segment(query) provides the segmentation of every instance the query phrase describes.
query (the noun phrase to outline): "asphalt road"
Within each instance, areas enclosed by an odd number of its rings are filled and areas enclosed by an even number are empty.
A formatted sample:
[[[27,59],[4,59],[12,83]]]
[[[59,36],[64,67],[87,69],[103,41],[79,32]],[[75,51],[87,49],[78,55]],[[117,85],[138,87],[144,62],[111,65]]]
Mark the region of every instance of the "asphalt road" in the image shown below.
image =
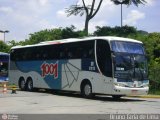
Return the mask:
[[[56,94],[44,92],[29,92],[17,91],[17,94],[11,94],[11,90],[7,92],[9,93],[5,94],[0,93],[0,114],[115,114],[113,113],[118,114],[116,113],[122,114],[126,113],[128,114],[132,114],[136,113],[141,114],[154,113],[152,114],[160,113],[160,99],[147,98],[136,98],[124,97],[121,99],[117,101],[108,96],[98,96],[93,99],[87,99],[83,98],[78,94],[74,94],[66,93]]]

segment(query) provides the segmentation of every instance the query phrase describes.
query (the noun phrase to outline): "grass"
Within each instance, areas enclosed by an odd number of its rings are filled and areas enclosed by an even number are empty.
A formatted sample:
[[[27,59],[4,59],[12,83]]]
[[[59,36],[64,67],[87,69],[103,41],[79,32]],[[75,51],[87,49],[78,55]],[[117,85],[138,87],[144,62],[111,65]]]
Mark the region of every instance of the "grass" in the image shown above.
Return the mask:
[[[156,90],[150,89],[149,94],[156,95],[160,95],[160,90]]]
[[[146,95],[142,95],[132,96],[127,96],[130,97],[143,98],[156,98],[160,99],[160,95],[155,95],[150,94]]]

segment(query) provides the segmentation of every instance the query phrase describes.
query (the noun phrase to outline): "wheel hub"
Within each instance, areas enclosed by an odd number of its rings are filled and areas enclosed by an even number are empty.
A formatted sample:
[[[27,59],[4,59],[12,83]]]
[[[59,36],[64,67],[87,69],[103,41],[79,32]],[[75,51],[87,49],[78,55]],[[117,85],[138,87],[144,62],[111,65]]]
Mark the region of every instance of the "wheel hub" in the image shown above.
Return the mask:
[[[87,84],[84,89],[85,95],[90,95],[91,91],[91,89],[90,85]]]

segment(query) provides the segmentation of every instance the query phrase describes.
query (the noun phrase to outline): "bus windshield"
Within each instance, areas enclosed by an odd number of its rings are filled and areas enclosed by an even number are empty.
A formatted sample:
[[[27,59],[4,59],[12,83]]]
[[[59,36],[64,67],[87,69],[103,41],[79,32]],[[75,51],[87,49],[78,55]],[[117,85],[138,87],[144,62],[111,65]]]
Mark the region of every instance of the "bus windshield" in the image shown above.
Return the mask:
[[[147,79],[147,72],[148,74],[147,67],[147,62],[142,44],[137,43],[125,42],[118,42],[114,41],[110,44],[112,44],[113,55],[114,67],[114,74],[115,78],[117,78],[125,80],[142,80]]]
[[[139,54],[145,54],[144,51],[142,44],[138,43],[128,42],[116,41],[112,41],[111,46],[112,44],[112,50],[115,52],[122,52],[126,53]]]
[[[0,62],[0,77],[7,77],[8,75],[8,63],[6,62]]]

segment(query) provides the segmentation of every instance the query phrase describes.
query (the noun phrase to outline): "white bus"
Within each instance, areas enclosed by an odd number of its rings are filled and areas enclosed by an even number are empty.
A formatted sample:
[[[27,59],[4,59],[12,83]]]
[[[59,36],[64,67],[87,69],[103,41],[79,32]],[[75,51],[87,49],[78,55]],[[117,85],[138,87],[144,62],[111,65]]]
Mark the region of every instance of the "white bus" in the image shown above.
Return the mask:
[[[147,62],[144,48],[142,42],[135,40],[126,38],[116,37],[111,37],[91,37],[80,39],[75,38],[53,41],[48,41],[33,45],[21,46],[17,46],[12,48],[10,54],[10,64],[9,79],[11,84],[15,84],[19,86],[21,90],[26,90],[31,91],[35,88],[40,88],[57,90],[72,91],[81,92],[83,96],[89,98],[96,94],[105,94],[113,96],[115,98],[119,98],[126,95],[143,95],[148,93],[149,87],[149,81],[147,77],[148,75]]]

